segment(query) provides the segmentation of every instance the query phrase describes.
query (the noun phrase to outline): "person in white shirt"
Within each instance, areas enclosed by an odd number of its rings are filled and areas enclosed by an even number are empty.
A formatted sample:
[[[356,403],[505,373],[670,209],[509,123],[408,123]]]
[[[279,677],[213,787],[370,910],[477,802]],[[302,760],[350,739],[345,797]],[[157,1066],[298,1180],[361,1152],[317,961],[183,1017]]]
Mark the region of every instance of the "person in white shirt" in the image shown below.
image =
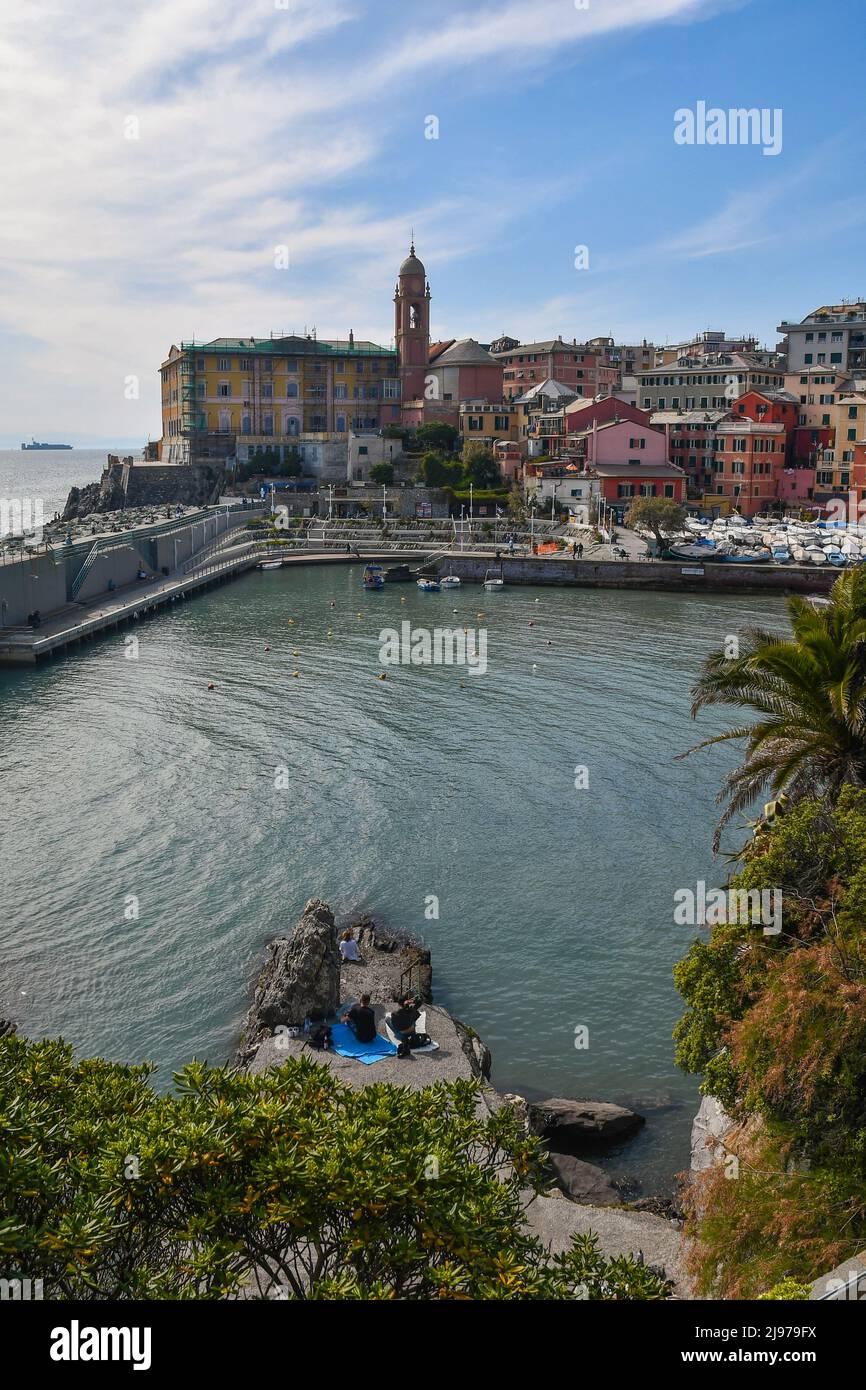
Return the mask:
[[[360,952],[352,930],[350,927],[342,933],[339,943],[339,948],[341,956],[344,961],[357,962],[361,960]]]

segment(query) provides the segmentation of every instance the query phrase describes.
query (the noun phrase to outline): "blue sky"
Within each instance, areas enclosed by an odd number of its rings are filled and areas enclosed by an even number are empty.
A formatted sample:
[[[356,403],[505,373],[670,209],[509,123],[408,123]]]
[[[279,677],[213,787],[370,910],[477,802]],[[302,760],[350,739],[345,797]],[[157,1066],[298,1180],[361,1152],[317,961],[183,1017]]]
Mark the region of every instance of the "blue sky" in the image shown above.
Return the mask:
[[[819,303],[866,294],[861,268],[866,199],[860,174],[866,122],[857,80],[866,28],[863,0],[839,0],[829,9],[807,0],[590,0],[585,11],[566,0],[164,0],[119,5],[113,0],[5,0],[0,21],[0,154],[5,177],[0,208],[0,446],[34,433],[83,443],[138,442],[159,432],[158,364],[175,340],[316,328],[320,336],[392,338],[394,281],[412,226],[432,283],[434,336],[587,337],[610,332],[622,340],[676,340],[706,326],[753,333],[772,344],[782,317],[801,317]],[[673,140],[674,112],[703,100],[710,106],[782,108],[784,146],[776,158],[753,146],[678,146]],[[589,247],[589,270],[574,269],[575,246]],[[288,247],[289,269],[274,268],[276,246]],[[439,118],[439,139],[424,139],[429,116]]]

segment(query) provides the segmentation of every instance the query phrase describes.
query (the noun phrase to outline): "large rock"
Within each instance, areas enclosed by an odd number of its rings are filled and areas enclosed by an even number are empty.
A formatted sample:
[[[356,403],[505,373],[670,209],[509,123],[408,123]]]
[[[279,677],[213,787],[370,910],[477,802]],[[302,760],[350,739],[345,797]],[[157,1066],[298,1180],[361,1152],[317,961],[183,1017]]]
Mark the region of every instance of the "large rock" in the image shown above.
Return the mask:
[[[690,1165],[692,1173],[702,1173],[725,1159],[724,1138],[733,1126],[733,1122],[718,1100],[711,1096],[704,1096],[693,1122],[691,1137],[691,1161]]]
[[[603,1170],[572,1155],[551,1152],[549,1156],[549,1163],[559,1187],[571,1200],[598,1206],[622,1205],[622,1198]]]
[[[530,1124],[533,1132],[542,1136],[553,1150],[566,1152],[578,1150],[588,1145],[606,1144],[626,1139],[635,1133],[645,1122],[643,1117],[618,1105],[602,1102],[552,1098],[544,1101],[531,1103],[529,1108]]]
[[[238,1051],[238,1063],[245,1066],[264,1038],[272,1034],[279,1025],[300,1026],[308,1015],[318,1012],[327,1015],[336,1011],[340,997],[340,961],[333,914],[322,900],[310,899],[290,938],[278,938],[269,944],[269,956],[259,978]]]

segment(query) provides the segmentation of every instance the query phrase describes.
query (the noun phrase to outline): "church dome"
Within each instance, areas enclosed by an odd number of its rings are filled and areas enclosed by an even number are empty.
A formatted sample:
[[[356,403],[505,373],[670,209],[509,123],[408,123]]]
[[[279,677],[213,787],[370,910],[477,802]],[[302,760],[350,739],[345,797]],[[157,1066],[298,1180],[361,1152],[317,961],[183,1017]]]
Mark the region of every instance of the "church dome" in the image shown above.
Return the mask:
[[[406,275],[419,275],[426,278],[425,267],[415,254],[414,241],[411,245],[409,256],[402,262],[399,273],[401,276]]]

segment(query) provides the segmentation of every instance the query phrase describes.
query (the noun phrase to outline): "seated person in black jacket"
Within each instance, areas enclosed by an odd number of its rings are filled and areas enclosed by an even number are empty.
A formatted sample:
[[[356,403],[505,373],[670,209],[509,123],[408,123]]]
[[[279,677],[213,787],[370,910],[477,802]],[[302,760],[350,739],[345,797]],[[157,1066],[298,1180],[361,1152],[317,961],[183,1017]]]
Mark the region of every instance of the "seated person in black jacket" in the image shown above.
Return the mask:
[[[421,1012],[419,999],[408,997],[401,1001],[400,1006],[391,1013],[390,1026],[393,1033],[402,1040],[406,1040],[414,1033],[416,1024]]]
[[[373,1041],[377,1034],[375,1012],[370,1006],[370,994],[362,994],[359,1004],[354,1005],[347,1013],[342,1016],[342,1021],[348,1024],[359,1042],[367,1043]]]

